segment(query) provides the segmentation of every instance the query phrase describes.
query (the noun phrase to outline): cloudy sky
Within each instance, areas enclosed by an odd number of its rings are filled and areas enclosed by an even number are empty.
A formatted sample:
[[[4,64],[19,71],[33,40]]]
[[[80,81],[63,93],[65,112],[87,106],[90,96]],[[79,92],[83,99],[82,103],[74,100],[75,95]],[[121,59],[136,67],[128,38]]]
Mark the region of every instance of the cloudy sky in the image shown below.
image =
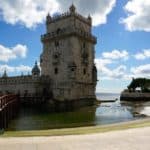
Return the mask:
[[[48,12],[52,15],[67,11],[72,2],[75,4],[78,12],[85,16],[91,15],[93,19],[93,34],[97,36],[96,55],[95,63],[96,63],[98,71],[98,77],[99,81],[97,87],[97,92],[114,92],[116,93],[122,91],[130,82],[133,77],[146,77],[150,78],[150,0],[73,0],[45,0],[43,3],[43,0],[0,0],[0,73],[1,76],[5,68],[10,76],[19,75],[23,72],[24,74],[28,74],[34,64],[35,60],[39,60],[39,56],[42,51],[42,45],[40,41],[40,35],[45,33],[45,17]]]

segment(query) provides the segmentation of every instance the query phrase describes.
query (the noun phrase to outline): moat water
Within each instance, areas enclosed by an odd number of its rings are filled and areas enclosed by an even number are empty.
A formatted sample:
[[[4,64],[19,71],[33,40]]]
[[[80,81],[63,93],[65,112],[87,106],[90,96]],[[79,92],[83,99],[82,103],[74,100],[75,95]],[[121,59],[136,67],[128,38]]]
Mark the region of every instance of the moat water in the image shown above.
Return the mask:
[[[115,123],[138,119],[148,116],[150,116],[150,102],[129,102],[120,102],[119,98],[120,94],[97,94],[97,98],[104,100],[110,100],[119,99],[115,102],[105,102],[100,104],[96,106],[81,108],[81,109],[70,112],[52,113],[45,112],[45,111],[39,108],[24,108],[20,110],[16,119],[12,120],[7,130],[36,130],[49,129],[64,128],[73,127],[86,126],[101,125]]]

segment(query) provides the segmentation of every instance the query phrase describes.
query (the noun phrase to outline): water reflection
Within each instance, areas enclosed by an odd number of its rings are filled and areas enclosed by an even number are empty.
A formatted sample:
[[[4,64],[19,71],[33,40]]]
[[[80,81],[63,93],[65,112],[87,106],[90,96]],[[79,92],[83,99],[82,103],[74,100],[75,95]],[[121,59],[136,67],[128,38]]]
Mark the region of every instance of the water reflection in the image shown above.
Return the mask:
[[[15,120],[11,121],[7,130],[40,130],[44,129],[63,128],[75,127],[84,126],[89,126],[94,125],[96,107],[86,107],[75,111],[70,112],[52,113],[47,112],[43,109],[39,108],[22,108],[18,116]]]
[[[120,100],[118,100],[118,101],[110,103],[101,103],[100,105],[91,107],[82,108],[78,110],[70,112],[56,113],[51,113],[45,112],[45,110],[44,109],[36,108],[27,108],[21,109],[20,113],[19,113],[17,118],[10,123],[9,126],[8,130],[35,130],[44,129],[61,128],[76,127],[83,126],[100,125],[114,123],[120,122],[137,119],[142,117],[149,116],[150,116],[150,102],[120,102]]]
[[[113,103],[105,103],[99,104],[101,105],[97,108],[95,116],[96,116],[95,122],[97,123],[95,124],[100,124],[113,123],[125,121],[134,119],[133,118],[133,116],[131,112],[127,110],[129,109],[126,108],[126,106],[123,106],[121,105],[119,100]]]
[[[130,111],[134,118],[135,117],[139,117],[150,116],[150,102],[143,102],[145,101],[141,102],[143,101],[137,102],[128,102],[125,101],[121,102],[121,104],[122,106],[127,108],[128,110],[129,111]]]

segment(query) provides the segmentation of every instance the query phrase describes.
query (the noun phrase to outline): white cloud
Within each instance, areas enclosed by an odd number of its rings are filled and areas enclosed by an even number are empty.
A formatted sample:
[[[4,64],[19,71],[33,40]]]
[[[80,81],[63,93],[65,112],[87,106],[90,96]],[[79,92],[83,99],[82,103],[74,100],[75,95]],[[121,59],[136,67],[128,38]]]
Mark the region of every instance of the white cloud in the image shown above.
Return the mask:
[[[124,78],[124,77],[126,73],[126,66],[124,65],[117,66],[117,67],[113,69],[108,67],[107,65],[114,63],[114,62],[108,59],[104,59],[98,58],[100,59],[95,59],[95,61],[98,71],[98,78],[100,78],[100,80],[103,79],[119,79]]]
[[[102,53],[102,57],[100,58],[95,59],[95,63],[97,67],[98,71],[98,79],[101,80],[115,80],[113,79],[131,80],[134,76],[134,78],[141,77],[150,77],[150,64],[142,65],[134,67],[131,63],[131,65],[132,67],[127,68],[127,66],[123,64],[120,64],[120,59],[126,60],[129,56],[128,52],[124,50],[125,51],[114,50],[111,52],[106,52]],[[133,56],[134,57],[137,59],[143,59],[150,58],[150,49],[145,49],[141,51],[143,52],[138,53]]]
[[[103,73],[102,71],[103,75],[103,79],[120,79],[124,78],[126,70],[126,66],[125,65],[121,65],[119,66],[114,69],[112,69],[105,67],[105,69],[103,69]]]
[[[21,45],[19,44],[15,46],[12,50],[13,53],[18,57],[25,58],[27,53],[27,47],[25,45]]]
[[[24,72],[26,73],[31,72],[31,69],[33,69],[29,66],[22,65],[16,66],[2,65],[0,65],[0,70],[1,76],[3,74],[5,70],[6,70],[8,74],[11,73],[19,74],[17,73],[21,74],[19,73]]]
[[[56,0],[35,0],[37,1],[33,0],[0,0],[0,7],[1,13],[2,15],[4,20],[8,23],[13,24],[20,23],[24,25],[29,28],[33,27],[40,23],[42,23],[46,16],[48,11],[53,14],[55,12],[58,10],[58,2],[57,4]]]
[[[137,31],[135,30],[141,31],[145,31],[150,32],[150,0],[131,0],[129,1],[128,1],[124,8],[127,13],[128,16],[125,18],[121,19],[121,23],[125,24],[126,29],[130,31]]]
[[[107,59],[97,58],[96,60],[95,58],[95,62],[98,70],[98,79],[101,80],[113,80],[115,79],[119,80],[121,79],[125,80],[129,80],[133,78],[134,76],[134,78],[141,77],[150,77],[150,64],[143,65],[135,67],[132,67],[127,70],[127,69],[126,65],[119,65],[112,68],[112,66],[107,66],[114,63],[115,62],[109,59]]]
[[[131,71],[135,76],[135,77],[139,76],[137,77],[150,77],[150,64],[145,64],[147,65],[142,65],[137,67],[133,67],[132,66]]]
[[[102,71],[103,69],[103,67],[104,69],[106,65],[113,63],[110,59],[106,59],[98,58],[96,60],[95,58],[95,63],[97,67],[98,70]]]
[[[121,65],[119,66],[113,70],[110,70],[111,72],[110,76],[113,78],[119,79],[124,77],[126,70],[127,69],[125,65]]]
[[[128,58],[128,52],[125,50],[120,51],[118,50],[114,50],[111,52],[103,52],[102,55],[104,58],[111,59],[122,59],[127,60]]]
[[[145,49],[141,52],[136,54],[135,55],[134,57],[138,60],[143,60],[149,58],[150,58],[150,49]]]
[[[27,53],[27,46],[25,45],[17,44],[17,45],[11,48],[6,47],[2,45],[0,45],[0,61],[7,62],[10,60],[16,59],[18,57],[25,58]]]
[[[31,72],[31,70],[32,68],[28,66],[22,65],[15,67],[16,72]]]
[[[111,64],[113,62],[111,60],[107,59],[97,58],[96,60],[95,58],[95,62],[98,72],[98,80],[100,78],[101,80],[102,76],[108,75],[106,74],[109,74],[109,68],[108,70],[107,65]]]
[[[138,60],[144,60],[146,58],[144,54],[142,53],[137,53],[137,55],[136,53],[134,57]]]
[[[76,0],[78,1],[74,1],[75,6],[77,7],[77,11],[82,14],[82,15],[87,16],[90,14],[92,16],[93,20],[93,25],[96,26],[101,24],[105,24],[107,21],[107,16],[113,9],[116,3],[116,0]],[[69,0],[64,1],[60,0],[57,0],[59,3],[62,11],[66,11],[71,4],[71,1]]]
[[[5,70],[10,73],[14,72],[15,70],[15,68],[7,65],[0,65],[0,73],[2,74]]]
[[[40,0],[12,0],[0,0],[0,13],[2,17],[6,22],[15,25],[13,24],[19,23],[24,25],[28,28],[30,28],[34,27],[38,24],[43,23],[48,12],[50,12],[50,14],[53,14],[57,12],[67,11],[72,2],[73,1],[67,0],[64,1],[60,0],[44,0],[46,1]],[[77,7],[77,11],[86,16],[90,13],[93,18],[93,23],[94,25],[98,25],[103,24],[107,22],[107,16],[112,10],[115,5],[116,1],[117,0],[79,0],[74,2],[76,7]]]

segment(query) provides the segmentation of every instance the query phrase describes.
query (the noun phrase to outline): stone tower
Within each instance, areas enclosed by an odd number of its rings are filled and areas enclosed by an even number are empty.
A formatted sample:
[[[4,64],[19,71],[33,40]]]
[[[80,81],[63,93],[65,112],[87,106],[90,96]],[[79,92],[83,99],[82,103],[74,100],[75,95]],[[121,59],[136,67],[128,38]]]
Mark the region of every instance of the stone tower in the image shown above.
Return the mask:
[[[43,44],[43,51],[41,55],[40,61],[41,69],[41,75],[46,75],[50,76],[51,80],[51,90],[53,94],[53,99],[60,101],[84,100],[86,101],[95,99],[95,90],[97,79],[97,72],[96,67],[94,63],[95,48],[94,47],[96,43],[96,38],[92,35],[91,31],[92,25],[92,18],[89,16],[86,18],[77,13],[74,5],[72,5],[69,10],[69,11],[63,14],[53,17],[48,14],[46,20],[46,34],[41,36],[41,40]]]

